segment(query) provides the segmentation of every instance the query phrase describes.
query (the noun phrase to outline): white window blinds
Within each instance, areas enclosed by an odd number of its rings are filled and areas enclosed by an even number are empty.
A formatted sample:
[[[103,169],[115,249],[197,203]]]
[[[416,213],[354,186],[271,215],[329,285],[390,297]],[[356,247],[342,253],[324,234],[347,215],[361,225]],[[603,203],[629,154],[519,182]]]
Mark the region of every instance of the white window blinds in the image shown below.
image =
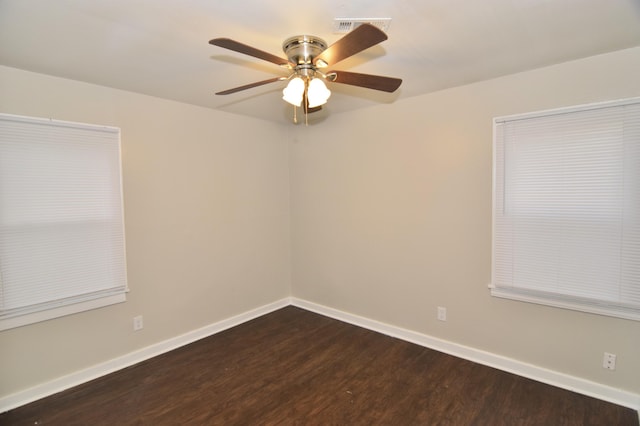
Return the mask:
[[[640,99],[495,119],[494,126],[494,203],[492,295],[632,319],[640,320]]]
[[[126,276],[120,166],[120,129],[0,114],[0,330],[77,311],[123,301],[126,288]]]

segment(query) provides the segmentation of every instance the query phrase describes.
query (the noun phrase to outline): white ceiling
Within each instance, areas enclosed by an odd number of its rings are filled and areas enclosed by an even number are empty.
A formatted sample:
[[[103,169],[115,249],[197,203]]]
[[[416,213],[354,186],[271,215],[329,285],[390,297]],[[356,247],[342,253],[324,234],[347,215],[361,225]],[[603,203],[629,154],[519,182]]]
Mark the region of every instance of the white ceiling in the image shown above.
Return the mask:
[[[280,99],[284,83],[280,82],[225,96],[215,96],[214,92],[281,75],[287,72],[271,63],[207,44],[211,38],[227,37],[283,57],[280,44],[288,37],[301,34],[316,35],[331,44],[343,35],[333,33],[333,18],[392,18],[388,40],[338,64],[332,68],[402,78],[403,85],[393,94],[336,84],[329,85],[333,94],[324,110],[317,114],[321,121],[341,112],[394,101],[472,82],[607,52],[640,45],[640,0],[330,0],[310,2],[266,0],[0,0],[0,64],[23,69],[141,93],[282,123],[291,122],[292,108]]]

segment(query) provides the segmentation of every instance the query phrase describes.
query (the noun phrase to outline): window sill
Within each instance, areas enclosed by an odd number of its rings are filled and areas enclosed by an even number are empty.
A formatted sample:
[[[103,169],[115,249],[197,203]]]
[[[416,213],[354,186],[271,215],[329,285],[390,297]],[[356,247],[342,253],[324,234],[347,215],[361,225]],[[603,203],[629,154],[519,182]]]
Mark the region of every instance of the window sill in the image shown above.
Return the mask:
[[[559,308],[607,316],[625,319],[629,320],[640,321],[640,310],[630,307],[619,306],[583,299],[575,298],[548,293],[509,288],[499,288],[489,284],[491,296],[507,299],[549,306]]]
[[[126,294],[122,293],[108,296],[51,309],[11,317],[0,320],[0,331],[2,331],[27,325],[52,319],[77,313],[124,302],[126,301]]]

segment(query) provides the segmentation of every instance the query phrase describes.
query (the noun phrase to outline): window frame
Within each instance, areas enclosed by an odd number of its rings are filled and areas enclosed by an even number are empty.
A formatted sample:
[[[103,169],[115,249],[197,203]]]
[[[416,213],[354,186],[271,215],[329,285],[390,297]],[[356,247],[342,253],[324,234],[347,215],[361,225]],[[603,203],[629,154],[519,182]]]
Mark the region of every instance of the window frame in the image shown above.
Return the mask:
[[[495,297],[531,303],[590,313],[632,320],[640,321],[640,306],[633,304],[618,303],[566,294],[561,294],[523,288],[496,285],[496,268],[497,212],[499,202],[504,206],[505,193],[504,184],[506,177],[505,166],[501,164],[503,174],[502,179],[503,188],[498,188],[499,183],[498,174],[498,142],[498,126],[510,121],[549,117],[586,111],[596,110],[605,108],[640,104],[640,97],[593,103],[589,104],[497,117],[493,121],[493,141],[492,212],[492,256],[490,294]],[[497,197],[503,197],[501,202]],[[640,289],[634,288],[637,293]]]
[[[104,191],[104,182],[109,182],[109,198],[105,200],[108,211],[112,212],[105,222],[116,232],[115,236],[98,239],[101,252],[105,250],[112,250],[117,254],[115,258],[109,257],[106,263],[115,269],[109,269],[108,277],[119,277],[116,281],[106,280],[110,285],[101,289],[90,283],[79,290],[74,296],[63,298],[50,297],[48,301],[41,304],[32,302],[21,307],[5,306],[2,298],[3,284],[0,274],[0,331],[22,326],[124,302],[128,291],[124,221],[124,207],[122,181],[122,158],[120,129],[116,127],[97,125],[0,113],[0,121],[12,123],[16,126],[23,126],[18,136],[18,127],[12,130],[9,123],[7,129],[7,138],[5,142],[16,144],[24,136],[26,144],[32,141],[26,138],[33,138],[34,143],[45,143],[51,150],[61,134],[70,140],[86,134],[87,138],[72,142],[80,149],[85,150],[93,143],[93,158],[98,158],[101,164],[109,164],[96,180],[90,181],[80,175],[68,179],[85,186],[95,182],[85,194],[92,194],[90,198],[80,198],[80,206],[91,203],[91,207],[84,207],[96,211],[95,215],[103,215],[103,210],[94,210],[95,197],[92,193]],[[65,219],[66,223],[72,223],[76,234],[89,219],[92,223],[95,219],[92,215],[91,218]],[[65,158],[69,157],[69,147],[62,144],[60,150],[67,149],[59,154]],[[53,224],[60,220],[43,212],[42,220],[53,220]],[[45,136],[38,136],[27,132],[38,132],[38,127]],[[8,210],[9,224],[12,217],[20,217]],[[95,246],[95,239],[89,239],[90,245]],[[14,225],[8,224],[6,229],[14,229]],[[46,211],[48,207],[44,206],[37,211]],[[74,159],[72,164],[80,164],[78,159]],[[47,132],[49,127],[55,136]],[[88,247],[83,242],[81,247]]]

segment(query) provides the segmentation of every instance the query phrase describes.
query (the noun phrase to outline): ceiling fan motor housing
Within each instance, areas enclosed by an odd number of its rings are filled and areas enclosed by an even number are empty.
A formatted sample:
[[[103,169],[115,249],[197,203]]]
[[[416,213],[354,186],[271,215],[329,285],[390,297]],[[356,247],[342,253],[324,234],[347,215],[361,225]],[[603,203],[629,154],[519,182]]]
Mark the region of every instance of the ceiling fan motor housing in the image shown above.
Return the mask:
[[[312,61],[327,48],[327,43],[318,37],[305,35],[300,35],[298,36],[291,37],[284,41],[283,46],[283,50],[291,63],[295,64],[295,69],[302,74],[306,74],[310,70],[315,72],[316,68]]]

